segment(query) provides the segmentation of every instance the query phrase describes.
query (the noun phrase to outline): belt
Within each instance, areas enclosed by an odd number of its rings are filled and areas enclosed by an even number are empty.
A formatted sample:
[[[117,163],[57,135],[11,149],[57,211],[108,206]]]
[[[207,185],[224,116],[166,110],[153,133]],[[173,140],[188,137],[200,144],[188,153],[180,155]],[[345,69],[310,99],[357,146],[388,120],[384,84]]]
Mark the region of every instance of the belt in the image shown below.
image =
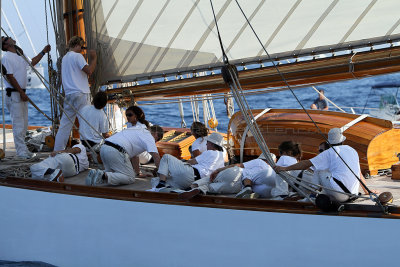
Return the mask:
[[[194,171],[195,177],[194,176],[195,181],[201,179],[201,177],[198,169],[194,167],[192,167]]]
[[[76,173],[79,173],[79,167],[80,169],[79,165],[79,161],[78,158],[75,154],[69,153],[69,154],[73,160],[75,165],[76,171]]]
[[[90,140],[81,140],[83,145],[88,148],[93,147],[99,143],[94,142]]]
[[[127,154],[126,150],[122,147],[121,146],[111,142],[107,141],[106,140],[104,144],[110,146],[114,148],[120,152],[122,153],[126,153]]]
[[[339,180],[333,177],[332,178],[341,189],[346,193],[351,194],[351,193],[345,185]]]
[[[13,92],[17,92],[18,90],[14,88],[6,88],[6,95],[9,97],[11,97],[11,93]],[[21,89],[25,92],[26,92],[26,89]]]

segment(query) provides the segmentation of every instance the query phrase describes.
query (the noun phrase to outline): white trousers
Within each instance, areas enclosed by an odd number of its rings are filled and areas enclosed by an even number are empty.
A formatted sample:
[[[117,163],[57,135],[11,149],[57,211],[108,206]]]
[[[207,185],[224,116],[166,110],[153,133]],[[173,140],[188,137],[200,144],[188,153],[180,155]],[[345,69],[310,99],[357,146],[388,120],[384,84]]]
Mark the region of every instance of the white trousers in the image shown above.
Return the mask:
[[[100,154],[105,170],[106,174],[108,178],[108,183],[112,185],[128,184],[132,184],[135,179],[135,174],[128,154],[119,152],[119,151],[112,147],[107,145],[103,145],[100,150]]]
[[[269,170],[264,170],[260,171],[251,179],[252,183],[252,188],[253,192],[258,193],[260,197],[265,198],[269,198],[273,197],[271,192],[273,188],[276,188],[276,176],[275,172],[271,169],[267,169]],[[282,180],[280,177],[278,178]]]
[[[324,188],[322,192],[323,193],[327,195],[333,200],[335,200],[339,202],[346,202],[349,198],[349,196],[342,193],[334,192],[330,190],[326,190],[328,189],[332,189],[338,191],[343,192],[343,191],[336,183],[332,178],[331,173],[327,171],[321,171],[314,174],[316,174],[316,178],[319,182]]]
[[[233,194],[238,193],[241,189],[241,180],[243,169],[239,167],[235,166],[224,170],[219,173],[212,183],[210,183],[210,178],[206,177],[198,180],[193,183],[197,184],[199,189],[206,195],[207,192],[217,194]]]
[[[90,104],[90,94],[79,93],[70,94],[65,96],[64,107],[64,112],[61,118],[60,125],[55,140],[54,151],[64,150],[68,141],[69,136],[75,120],[77,113],[73,108],[79,111],[83,107]]]
[[[42,179],[49,180],[49,175],[45,175],[45,173],[49,168],[54,169],[61,169],[64,177],[69,177],[73,176],[77,174],[75,164],[71,156],[67,153],[62,153],[55,156],[56,157],[51,157],[47,158],[40,162],[32,165],[30,168],[32,175],[32,179]]]
[[[16,156],[25,156],[29,154],[29,151],[25,143],[25,138],[28,125],[28,103],[21,100],[19,92],[12,92],[10,97],[6,96],[6,106],[10,114],[13,130],[13,134],[14,142],[16,150]]]
[[[185,163],[171,155],[165,154],[161,159],[158,171],[158,173],[165,175],[167,178],[167,184],[174,188],[185,189],[189,188],[194,181],[194,171],[191,165],[187,163]]]

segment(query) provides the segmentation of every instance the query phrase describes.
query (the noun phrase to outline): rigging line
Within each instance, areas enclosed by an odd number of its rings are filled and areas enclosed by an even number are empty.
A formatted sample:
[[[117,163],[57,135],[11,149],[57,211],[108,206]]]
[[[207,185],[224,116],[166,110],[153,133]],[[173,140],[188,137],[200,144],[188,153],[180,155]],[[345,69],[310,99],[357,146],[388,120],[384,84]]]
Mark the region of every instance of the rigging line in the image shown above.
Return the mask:
[[[257,34],[254,29],[243,10],[238,2],[238,0],[235,0],[239,8],[249,25],[255,35],[255,36],[263,48],[266,54],[282,79],[302,108],[313,123],[318,130],[321,136],[330,144],[326,136],[322,134],[322,132],[318,126],[315,122],[311,117],[305,108],[301,103],[288,83],[284,76],[271,58],[269,54],[263,45]],[[343,159],[336,150],[332,147],[335,152],[342,161],[352,173],[356,178],[364,187],[368,192],[370,195],[374,195],[376,204],[377,202],[381,207],[383,211],[384,212],[385,212],[385,208],[383,206],[380,202],[377,195],[369,189],[359,177],[354,172]]]
[[[53,120],[39,108],[28,96],[28,100],[30,104],[31,103],[34,108],[35,106],[35,109],[45,116],[45,117],[51,121]],[[9,36],[3,28],[1,28],[7,37],[9,37]],[[3,68],[1,72],[1,73],[3,77]],[[24,55],[25,60],[27,60],[27,63],[28,61]],[[32,69],[34,68],[31,64],[29,65],[33,68]],[[5,76],[4,78],[7,80],[7,79]],[[4,86],[2,87],[4,88]],[[2,90],[4,91],[4,89]]]
[[[364,109],[365,110],[368,103],[368,101],[370,97],[370,96],[372,93],[373,88],[371,87],[370,91],[367,97],[367,99],[363,108],[362,112],[360,113],[364,113]]]
[[[215,14],[214,6],[213,5],[212,0],[210,0],[210,2],[214,19],[215,20],[216,30],[217,28],[218,38],[219,42],[223,56],[223,60],[224,64],[229,64],[229,61],[224,49],[222,42],[222,41],[220,33],[219,28]]]
[[[234,95],[235,99],[250,130],[252,134],[267,160],[269,165],[272,166],[276,165],[271,156],[268,146],[267,146],[254,117],[251,111],[245,98],[240,96],[240,95],[243,90],[240,85],[238,78],[235,71],[228,64],[228,71],[231,78],[230,84],[229,84]],[[299,193],[306,198],[311,202],[315,204],[315,202],[311,199],[309,195],[305,193],[302,189],[297,186],[294,181],[294,177],[287,172],[283,172],[278,174],[285,182],[293,188]],[[246,109],[245,104],[247,107]]]
[[[50,94],[52,93],[45,83],[45,81],[48,83],[49,87],[54,88],[36,69],[26,57],[24,54],[19,55],[24,59],[36,74]],[[105,138],[87,121],[73,105],[70,105],[72,109],[76,112],[77,116],[79,116],[85,122],[99,135],[100,135],[103,140],[105,140]],[[79,128],[76,127],[69,116],[65,114],[64,110],[61,106],[56,96],[53,96],[53,97],[60,108],[70,121],[73,125],[79,132]],[[67,102],[66,102],[65,97],[59,92],[55,90],[56,93],[60,95],[58,96],[62,98],[61,99],[68,104],[71,104]]]
[[[244,98],[243,90],[238,79],[236,67],[233,69],[234,66],[230,65],[223,48],[222,42],[218,28],[218,24],[216,20],[214,9],[212,4],[212,0],[210,0],[215,22],[218,32],[218,36],[220,43],[224,59],[225,64],[221,72],[230,77],[224,77],[225,82],[228,83],[231,90],[246,122],[257,143],[262,151],[268,162],[272,167],[276,164],[272,159],[268,146],[267,146],[249,106],[245,97]],[[278,175],[298,192],[308,199],[310,202],[315,203],[303,190],[297,187],[294,183],[290,174],[286,173],[282,173]]]
[[[45,8],[45,18],[46,30],[47,44],[49,44],[49,37],[48,22],[47,3],[47,2],[48,1],[44,0]],[[55,123],[54,118],[53,106],[53,102],[50,95],[50,106],[52,122],[52,134],[54,134]],[[51,80],[50,77],[52,76],[52,72],[51,71],[52,65],[51,61],[50,52],[47,53],[48,59],[48,69],[49,81]]]

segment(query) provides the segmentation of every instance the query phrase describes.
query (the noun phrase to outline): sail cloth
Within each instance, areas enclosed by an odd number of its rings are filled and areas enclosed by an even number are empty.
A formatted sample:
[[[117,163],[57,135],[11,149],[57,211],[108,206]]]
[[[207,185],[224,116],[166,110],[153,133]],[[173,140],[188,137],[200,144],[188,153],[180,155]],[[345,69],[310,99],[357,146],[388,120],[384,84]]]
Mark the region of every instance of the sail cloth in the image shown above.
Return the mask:
[[[103,84],[113,81],[128,81],[144,79],[170,74],[174,74],[217,67],[222,65],[222,57],[210,2],[197,0],[91,0],[84,2],[87,41],[90,48],[101,49],[103,64],[101,78]],[[400,1],[396,0],[379,1],[375,0],[332,0],[328,1],[314,0],[257,0],[249,1],[241,0],[239,2],[269,54],[274,58],[290,57],[350,48],[393,41],[400,37],[400,20],[398,14],[400,7]],[[246,63],[257,62],[267,59],[266,55],[247,23],[235,1],[231,0],[213,0],[214,7],[225,50],[231,63]]]

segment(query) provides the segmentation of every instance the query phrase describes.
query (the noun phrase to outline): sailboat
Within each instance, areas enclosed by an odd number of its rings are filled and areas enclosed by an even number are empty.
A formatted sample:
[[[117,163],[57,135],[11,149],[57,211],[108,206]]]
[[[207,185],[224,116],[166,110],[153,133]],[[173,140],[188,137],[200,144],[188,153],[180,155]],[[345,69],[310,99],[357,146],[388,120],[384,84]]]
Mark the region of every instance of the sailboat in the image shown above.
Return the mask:
[[[299,110],[248,110],[243,96],[247,91],[260,89],[281,90],[400,71],[398,1],[300,1],[235,1],[227,0],[203,1],[138,1],[127,0],[67,1],[56,0],[54,8],[56,16],[59,54],[64,55],[66,41],[74,35],[83,36],[89,48],[97,49],[100,60],[92,84],[93,91],[100,85],[131,83],[126,87],[107,90],[116,104],[127,105],[137,102],[184,99],[192,96],[232,93],[242,110],[231,118],[228,136],[237,133],[249,139],[253,147],[242,152],[236,147],[235,155],[255,156],[268,150],[269,135],[263,133],[258,120],[275,123],[271,118],[285,117],[293,125],[306,124],[309,119]],[[0,260],[36,260],[62,266],[200,266],[281,265],[286,266],[356,264],[369,266],[396,262],[394,257],[387,256],[387,247],[400,237],[397,228],[400,210],[396,205],[368,204],[343,204],[344,210],[329,212],[320,211],[313,203],[281,200],[249,199],[215,196],[203,196],[187,201],[180,200],[175,194],[159,193],[135,189],[135,185],[116,188],[108,187],[87,187],[76,182],[58,183],[10,177],[0,180]],[[377,160],[370,164],[368,151],[377,152],[383,142],[378,136],[395,143],[385,145],[384,169],[394,163],[393,155],[399,143],[398,129],[393,128],[390,121],[368,118],[357,119],[355,115],[318,111],[309,113],[325,131],[334,127],[345,127],[366,157],[362,163],[365,170],[379,171]],[[313,132],[308,144],[308,158],[322,137]],[[276,124],[286,127],[283,119]],[[274,136],[276,143],[282,132]],[[357,139],[364,131],[363,140]],[[398,190],[398,184],[389,185]],[[242,140],[235,136],[236,144]],[[292,130],[290,138],[297,135]]]

